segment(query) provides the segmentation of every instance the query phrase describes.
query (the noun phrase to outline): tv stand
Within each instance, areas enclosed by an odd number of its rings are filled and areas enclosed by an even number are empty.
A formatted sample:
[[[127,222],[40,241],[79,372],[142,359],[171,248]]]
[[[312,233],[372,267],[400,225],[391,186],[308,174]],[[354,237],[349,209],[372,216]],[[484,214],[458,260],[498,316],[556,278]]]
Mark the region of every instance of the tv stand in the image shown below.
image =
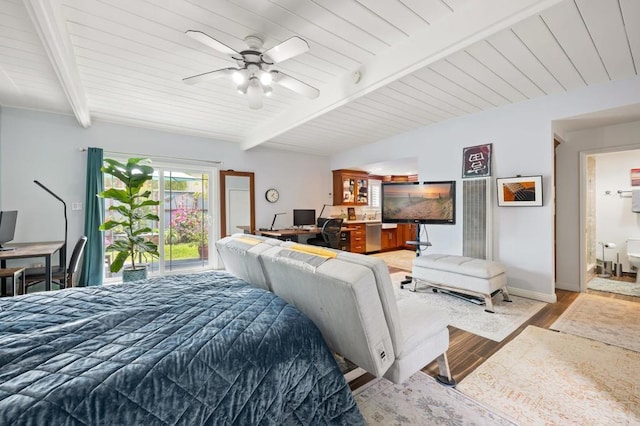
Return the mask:
[[[423,247],[428,247],[432,246],[431,242],[427,240],[428,241],[422,242],[420,240],[420,224],[416,224],[416,240],[410,240],[405,242],[405,244],[415,246],[416,248],[416,257],[420,256]],[[400,288],[403,289],[405,285],[409,284],[413,281],[413,277],[410,275],[406,275],[404,280],[400,281]],[[414,288],[415,290],[415,285]]]

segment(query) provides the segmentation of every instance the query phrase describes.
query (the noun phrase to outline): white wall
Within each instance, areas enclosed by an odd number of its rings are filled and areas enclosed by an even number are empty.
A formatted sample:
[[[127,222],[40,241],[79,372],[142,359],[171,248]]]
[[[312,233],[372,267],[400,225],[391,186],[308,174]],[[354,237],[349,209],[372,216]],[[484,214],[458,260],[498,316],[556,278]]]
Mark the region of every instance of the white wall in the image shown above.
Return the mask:
[[[147,155],[223,161],[222,169],[254,172],[256,192],[256,227],[268,227],[275,212],[288,212],[280,226],[292,225],[292,209],[297,208],[315,208],[319,211],[331,191],[332,179],[327,158],[272,150],[260,149],[244,152],[236,144],[198,137],[181,135],[95,121],[89,129],[82,129],[73,117],[4,107],[0,112],[0,179],[1,209],[15,209],[19,210],[15,241],[36,241],[61,240],[64,235],[64,223],[61,203],[34,184],[32,180],[38,180],[63,198],[68,205],[69,227],[69,241],[75,241],[83,233],[84,211],[71,211],[71,202],[84,202],[85,194],[86,152],[80,152],[79,147],[99,147],[109,151]],[[273,205],[265,200],[264,192],[271,187],[279,189],[281,199]],[[220,231],[216,226],[216,237]]]
[[[462,218],[461,185],[462,151],[464,147],[493,142],[493,177],[508,177],[518,175],[543,175],[543,207],[494,207],[493,246],[494,259],[505,263],[508,270],[509,285],[514,293],[555,302],[553,212],[553,164],[554,158],[552,121],[558,119],[640,102],[640,78],[636,78],[599,85],[507,106],[430,126],[336,155],[331,160],[331,169],[346,168],[414,155],[418,156],[419,180],[439,180],[456,179],[458,183],[456,216]],[[563,244],[572,247],[571,251],[560,250],[560,240],[558,246],[558,264],[578,265],[578,204],[564,205],[558,213],[558,227],[577,230]],[[438,225],[428,226],[433,252],[462,254],[462,225],[459,219],[455,226]],[[572,268],[570,273],[562,278],[568,282],[578,281],[578,268]],[[557,163],[559,170],[573,162],[577,163],[577,158],[565,158]]]
[[[585,130],[566,133],[563,137],[564,142],[557,149],[558,175],[558,186],[557,190],[559,223],[567,225],[558,228],[558,257],[564,259],[558,266],[558,287],[579,292],[581,284],[580,279],[580,271],[584,269],[580,262],[580,238],[584,230],[579,224],[580,212],[580,163],[585,155],[608,152],[640,149],[640,122],[633,122],[624,124],[600,127]],[[601,250],[596,254],[601,257]]]
[[[640,237],[640,213],[631,212],[631,193],[626,193],[621,197],[617,190],[629,191],[632,189],[630,181],[630,169],[635,168],[640,168],[640,151],[635,150],[596,155],[596,242],[615,243],[617,248],[605,248],[605,260],[616,262],[616,254],[619,254],[621,263],[625,272],[630,271],[629,264],[627,257],[626,240],[630,237]],[[596,253],[598,258],[602,258],[602,245],[597,244]],[[640,187],[635,189],[640,191]]]

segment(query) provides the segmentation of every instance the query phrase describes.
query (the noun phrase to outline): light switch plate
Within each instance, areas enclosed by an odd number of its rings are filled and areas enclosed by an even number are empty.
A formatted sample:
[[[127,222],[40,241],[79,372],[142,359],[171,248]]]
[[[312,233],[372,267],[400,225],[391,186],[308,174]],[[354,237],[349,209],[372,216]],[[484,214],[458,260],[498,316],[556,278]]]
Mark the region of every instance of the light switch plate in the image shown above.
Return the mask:
[[[73,202],[71,207],[73,212],[74,211],[82,210],[82,203],[80,202]]]

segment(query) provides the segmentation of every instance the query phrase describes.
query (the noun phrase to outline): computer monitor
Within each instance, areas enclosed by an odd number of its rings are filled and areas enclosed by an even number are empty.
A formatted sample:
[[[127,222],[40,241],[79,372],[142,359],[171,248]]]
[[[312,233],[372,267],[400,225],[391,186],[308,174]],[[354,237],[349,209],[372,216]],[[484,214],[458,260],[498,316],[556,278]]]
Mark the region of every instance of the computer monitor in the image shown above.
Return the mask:
[[[310,225],[312,226],[316,224],[315,211],[314,209],[293,209],[293,226],[301,226]]]
[[[5,243],[13,240],[15,231],[17,215],[17,211],[0,211],[0,251],[5,250],[13,250],[13,248],[5,247],[1,246]]]

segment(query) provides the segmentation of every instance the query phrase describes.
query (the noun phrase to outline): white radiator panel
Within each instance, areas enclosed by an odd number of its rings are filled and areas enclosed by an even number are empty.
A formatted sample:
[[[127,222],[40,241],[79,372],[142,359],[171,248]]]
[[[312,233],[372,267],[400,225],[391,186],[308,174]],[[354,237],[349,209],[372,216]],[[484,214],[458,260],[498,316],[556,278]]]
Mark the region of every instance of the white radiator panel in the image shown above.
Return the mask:
[[[492,260],[492,240],[491,242],[492,231],[491,227],[492,221],[492,215],[491,178],[485,179],[469,179],[463,180],[463,255],[470,257],[482,259]]]

